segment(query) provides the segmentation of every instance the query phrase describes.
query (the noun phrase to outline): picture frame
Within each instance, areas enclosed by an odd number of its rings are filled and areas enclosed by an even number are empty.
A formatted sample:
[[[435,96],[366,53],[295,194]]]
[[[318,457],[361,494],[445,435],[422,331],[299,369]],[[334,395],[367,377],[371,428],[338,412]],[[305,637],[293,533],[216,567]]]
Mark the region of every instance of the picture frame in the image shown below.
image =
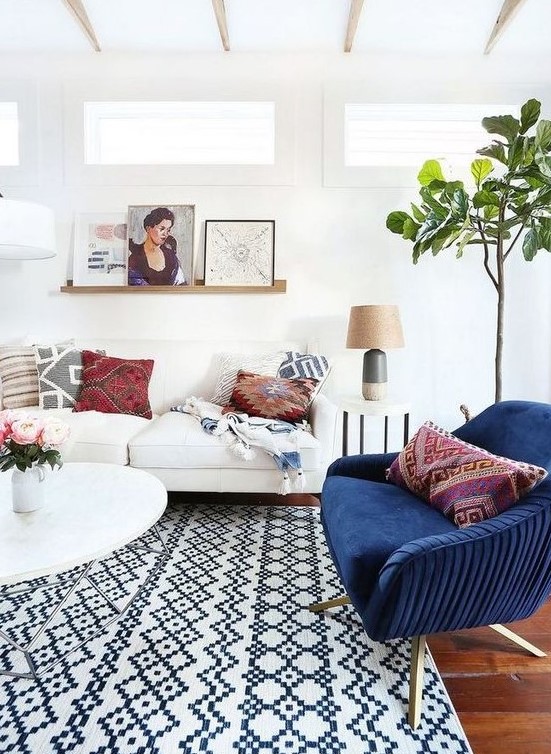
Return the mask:
[[[157,205],[129,205],[128,210],[128,285],[151,286],[192,285],[195,212],[195,205],[155,204]]]
[[[212,286],[273,286],[275,269],[275,220],[205,220],[205,245],[204,250],[205,272],[205,285]]]
[[[80,213],[75,216],[73,260],[73,286],[118,286],[127,284],[127,218],[125,213]]]

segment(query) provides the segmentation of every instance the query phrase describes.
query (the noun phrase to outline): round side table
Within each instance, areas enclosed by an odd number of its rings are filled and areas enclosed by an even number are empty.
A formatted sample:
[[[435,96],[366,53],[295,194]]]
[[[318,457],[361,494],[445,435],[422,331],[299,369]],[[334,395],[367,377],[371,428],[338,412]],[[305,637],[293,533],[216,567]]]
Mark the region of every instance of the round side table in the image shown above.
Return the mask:
[[[349,414],[359,415],[360,430],[359,443],[360,454],[364,452],[364,416],[379,417],[384,417],[384,453],[388,452],[388,421],[390,416],[403,416],[403,445],[407,444],[409,437],[409,425],[410,403],[390,399],[375,401],[366,400],[355,396],[343,396],[339,402],[339,407],[343,414],[342,456],[346,456],[348,452],[348,420]]]

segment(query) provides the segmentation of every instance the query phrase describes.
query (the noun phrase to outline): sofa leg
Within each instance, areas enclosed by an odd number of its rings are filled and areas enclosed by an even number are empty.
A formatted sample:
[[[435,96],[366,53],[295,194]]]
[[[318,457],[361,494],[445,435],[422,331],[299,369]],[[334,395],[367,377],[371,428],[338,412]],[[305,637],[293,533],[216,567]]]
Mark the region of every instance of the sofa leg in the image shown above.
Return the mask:
[[[491,624],[489,627],[498,633],[504,636],[516,644],[525,649],[530,653],[538,657],[543,657],[547,656],[547,654],[529,642],[519,635],[515,633],[501,624]]]
[[[343,605],[350,604],[350,598],[345,595],[340,597],[330,600],[324,602],[316,603],[308,606],[308,610],[315,613],[324,611],[324,610]]]
[[[409,697],[408,722],[412,729],[416,729],[420,723],[422,700],[424,672],[424,661],[426,646],[426,635],[413,637],[411,641],[411,663],[410,672]]]

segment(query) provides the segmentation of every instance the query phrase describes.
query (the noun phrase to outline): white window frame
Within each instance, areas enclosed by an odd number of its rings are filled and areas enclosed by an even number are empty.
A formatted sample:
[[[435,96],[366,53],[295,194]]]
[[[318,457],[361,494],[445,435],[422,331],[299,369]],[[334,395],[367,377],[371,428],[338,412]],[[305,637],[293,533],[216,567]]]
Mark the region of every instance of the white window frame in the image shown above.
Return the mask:
[[[0,81],[0,100],[6,102],[13,102],[17,103],[19,139],[19,163],[15,165],[0,165],[0,192],[6,196],[5,188],[10,187],[39,185],[39,122],[38,91],[35,83],[19,81]]]
[[[152,102],[84,102],[85,154],[85,164],[106,165],[129,165],[133,164],[162,165],[173,164],[184,165],[226,165],[241,166],[246,165],[269,166],[275,164],[275,103],[267,101],[239,102],[172,101],[162,102],[157,100]],[[134,151],[127,156],[135,159],[116,159],[116,155],[106,155],[112,160],[102,159],[102,149],[109,150],[109,142],[102,144],[103,124],[108,126],[111,121],[116,121],[120,134],[125,133],[127,142],[130,134],[139,133],[140,146],[133,142],[130,146]],[[144,161],[142,132],[136,131],[136,121],[147,122],[160,127],[159,138],[153,142],[153,150],[163,143],[175,151],[184,146],[187,152],[183,152],[180,159],[158,159],[150,151]],[[251,151],[252,140],[257,134],[262,138],[261,149],[256,153]],[[215,140],[210,144],[204,142],[204,132],[211,133],[214,127]],[[190,145],[183,144],[182,131],[189,129]],[[216,144],[216,137],[220,135],[227,142],[226,133],[230,136],[230,142],[223,145]],[[231,141],[232,132],[239,141]],[[150,139],[146,147],[150,150],[152,144]]]
[[[345,165],[345,142],[346,138],[345,117],[345,108],[347,104],[360,103],[373,103],[385,108],[385,102],[374,102],[374,97],[362,89],[352,88],[346,91],[338,91],[327,87],[324,97],[324,166],[323,173],[325,186],[344,187],[374,187],[391,188],[418,187],[417,175],[424,160],[432,158],[442,159],[443,155],[429,154],[420,157],[417,165]],[[481,118],[495,110],[514,112],[514,109],[502,103],[492,104],[471,103],[465,102],[466,109],[481,107]],[[469,160],[464,165],[453,166],[447,172],[455,179],[470,181]],[[450,113],[461,109],[462,105],[455,103],[441,103],[445,107],[449,107]],[[426,103],[430,106],[431,98],[425,96]],[[487,143],[491,142],[493,137],[488,133]],[[390,111],[396,106],[387,103]],[[477,155],[473,150],[472,159],[476,159]],[[482,140],[478,147],[485,145]],[[412,103],[413,110],[417,104]],[[438,110],[439,105],[435,103]]]
[[[174,80],[170,82],[155,82],[155,86],[147,86],[140,82],[93,82],[65,85],[65,179],[68,184],[85,185],[198,185],[295,185],[295,94],[288,87],[266,86],[205,85],[200,86]],[[85,164],[84,103],[90,101],[134,102],[139,101],[270,101],[275,103],[275,163],[270,165],[190,165],[186,164],[168,165],[111,165]]]

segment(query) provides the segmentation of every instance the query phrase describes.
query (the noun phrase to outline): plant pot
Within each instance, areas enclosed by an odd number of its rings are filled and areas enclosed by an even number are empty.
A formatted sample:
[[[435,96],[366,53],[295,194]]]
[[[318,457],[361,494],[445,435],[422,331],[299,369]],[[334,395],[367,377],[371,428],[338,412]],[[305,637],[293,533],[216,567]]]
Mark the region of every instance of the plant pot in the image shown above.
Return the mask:
[[[46,474],[43,467],[37,465],[23,472],[17,469],[13,469],[12,482],[12,506],[14,511],[20,513],[30,512],[42,508],[46,501]]]

